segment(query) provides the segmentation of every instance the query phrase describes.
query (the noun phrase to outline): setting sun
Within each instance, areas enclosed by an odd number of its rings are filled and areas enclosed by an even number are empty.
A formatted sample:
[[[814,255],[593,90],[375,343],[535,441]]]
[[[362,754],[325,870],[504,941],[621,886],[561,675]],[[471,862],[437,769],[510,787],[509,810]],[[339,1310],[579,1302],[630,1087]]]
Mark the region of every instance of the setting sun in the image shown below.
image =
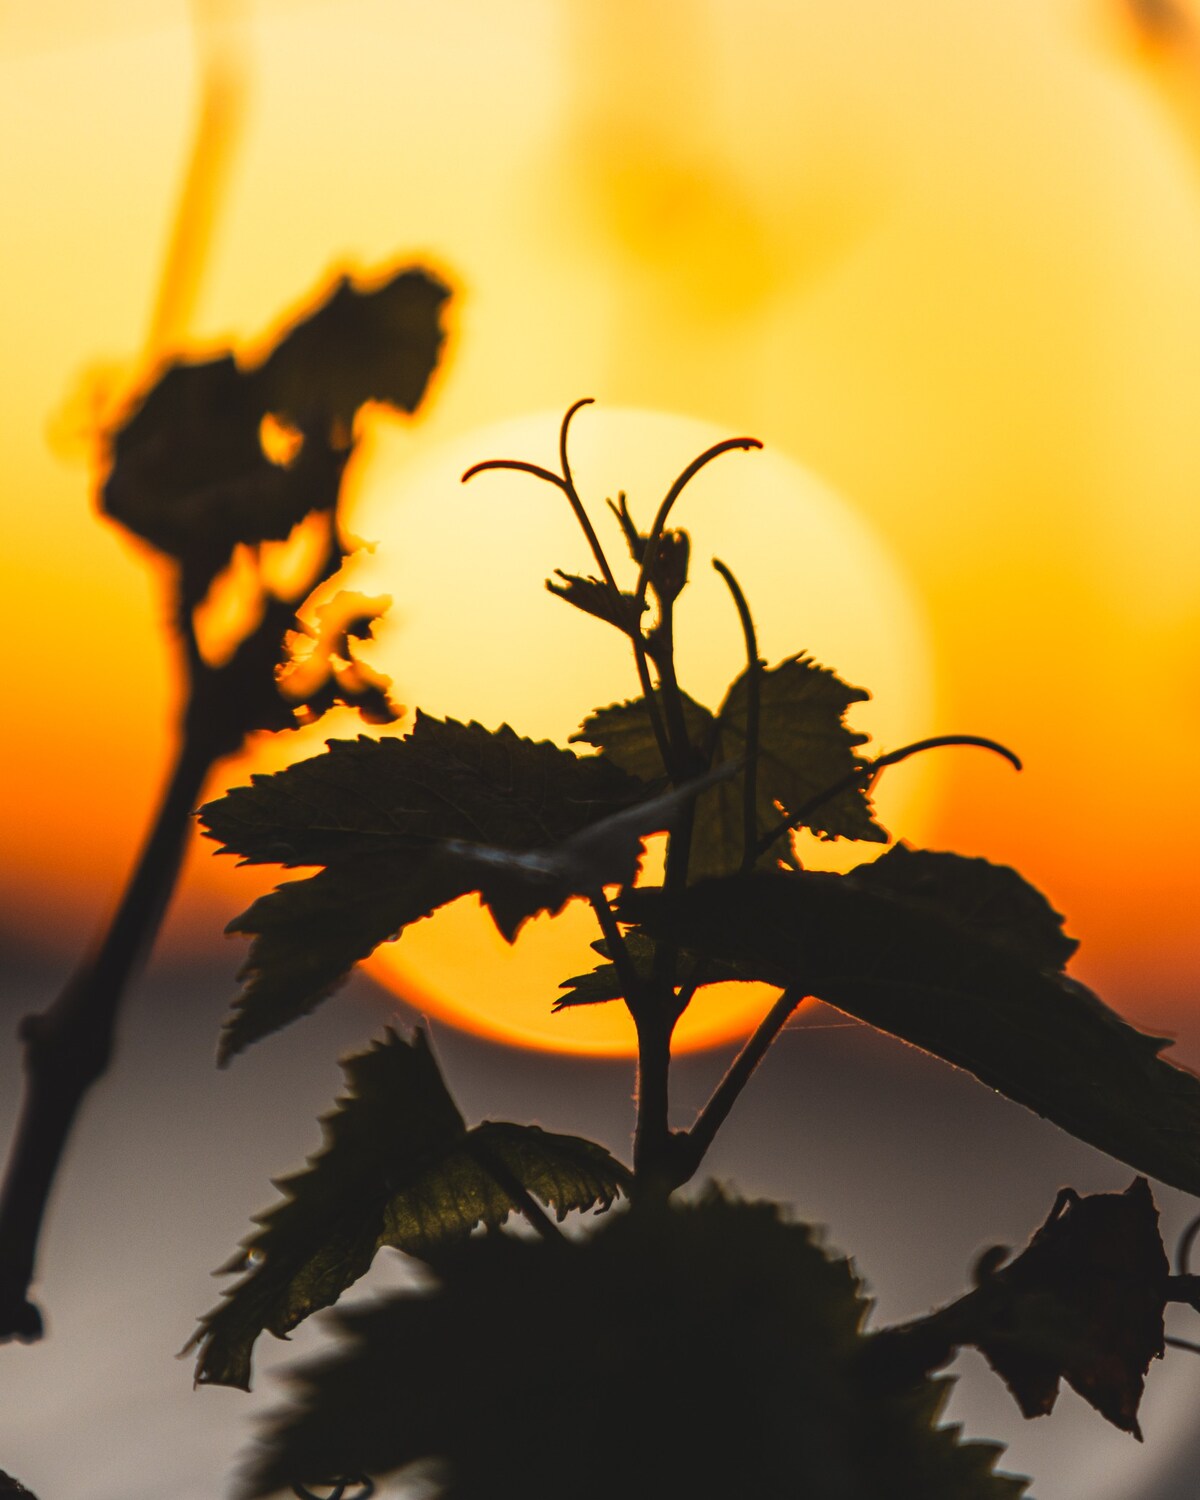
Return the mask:
[[[373,593],[386,587],[397,601],[371,657],[392,676],[394,693],[409,708],[495,727],[505,721],[523,735],[565,745],[590,710],[639,695],[629,644],[600,623],[567,607],[544,587],[556,568],[585,573],[595,567],[562,495],[525,474],[490,472],[461,484],[463,471],[485,457],[516,457],[553,466],[560,414],[544,412],[478,429],[413,460],[399,441],[372,454],[371,483],[351,521],[374,545],[350,564],[348,582]],[[715,709],[746,662],[741,632],[728,592],[709,562],[717,556],[735,571],[754,612],[761,653],[770,664],[805,651],[855,685],[885,684],[887,690],[851,713],[852,728],[871,733],[870,754],[919,738],[934,718],[931,656],[924,619],[901,568],[863,519],[794,462],[769,447],[761,452],[725,454],[693,480],[671,516],[693,539],[691,579],[678,607],[679,679],[691,696]],[[587,905],[575,902],[559,918],[533,920],[510,949],[472,897],[407,930],[400,942],[380,949],[370,969],[418,1007],[485,1035],[537,1047],[603,1054],[631,1054],[635,1038],[623,1007],[613,1004],[550,1014],[559,981],[598,962],[589,945],[600,936]],[[625,492],[634,519],[646,525],[672,481],[697,454],[730,435],[708,423],[667,413],[589,406],[577,415],[571,434],[571,469],[619,576],[625,545],[604,500]],[[679,1024],[681,1047],[707,1046],[743,1034],[756,1022],[771,998],[761,985],[706,989]],[[935,764],[929,760],[888,773],[877,788],[878,817],[899,836],[922,838]],[[879,853],[876,845],[820,843],[808,835],[801,856],[818,867],[843,868]],[[637,572],[624,560],[630,588]]]

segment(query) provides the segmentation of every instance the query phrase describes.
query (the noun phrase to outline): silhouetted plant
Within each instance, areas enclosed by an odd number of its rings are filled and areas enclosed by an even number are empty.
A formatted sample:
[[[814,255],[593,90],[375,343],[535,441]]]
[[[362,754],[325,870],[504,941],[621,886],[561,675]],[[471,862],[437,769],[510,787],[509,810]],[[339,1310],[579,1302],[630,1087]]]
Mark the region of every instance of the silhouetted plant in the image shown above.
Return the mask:
[[[388,1034],[345,1064],[348,1091],[325,1121],[326,1143],[223,1270],[240,1278],[194,1334],[199,1382],[249,1386],[253,1345],[263,1329],[281,1335],[342,1296],[386,1245],[426,1264],[425,1284],[339,1315],[338,1349],[298,1371],[298,1401],[275,1419],[244,1473],[243,1496],[354,1490],[365,1478],[432,1464],[445,1497],[806,1495],[828,1500],[1019,1496],[1027,1481],[994,1471],[998,1449],[938,1425],[948,1383],[934,1376],[967,1343],[981,1349],[1028,1417],[1049,1411],[1064,1378],[1107,1419],[1133,1434],[1148,1364],[1163,1353],[1165,1303],[1200,1305],[1200,1278],[1170,1274],[1144,1176],[1122,1194],[1062,1194],[1024,1252],[987,1251],[966,1295],[913,1324],[873,1330],[855,1273],[777,1204],[744,1202],[715,1185],[681,1200],[735,1101],[801,999],[811,995],[941,1057],[1145,1174],[1200,1195],[1200,1080],[1162,1059],[1163,1041],[1137,1032],[1064,971],[1075,946],[1047,901],[1010,868],[900,844],[842,876],[802,869],[791,833],[885,843],[868,794],[883,769],[937,745],[979,745],[1020,764],[1006,748],[974,736],[938,737],[870,759],[843,717],[865,694],[802,654],[769,667],[760,659],[751,612],[730,568],[718,561],[741,623],[747,664],[715,711],[692,700],[676,680],[673,608],[689,577],[690,539],[667,523],[685,485],[709,460],[754,440],[721,442],[688,465],[642,533],[622,496],[612,509],[631,562],[622,587],[586,511],[567,461],[569,427],[581,401],[563,418],[558,472],[519,460],[488,460],[467,473],[516,468],[560,489],[581,524],[600,576],[558,573],[550,591],[630,639],[641,696],[594,711],[573,738],[581,752],[423,714],[403,737],[331,742],[325,752],[235,790],[200,810],[207,834],[245,862],[318,868],[258,899],[231,927],[252,937],[243,988],[221,1038],[221,1060],[318,1006],[361,958],[448,902],[476,891],[509,942],[529,916],[585,899],[598,917],[597,966],[563,981],[555,1007],[623,1003],[638,1034],[637,1119],[630,1167],[594,1143],[510,1122],[466,1126],[422,1034]],[[689,1130],[672,1129],[667,1112],[672,1031],[700,987],[729,980],[770,982],[781,992]],[[669,834],[662,883],[636,886],[644,836]],[[558,1228],[569,1212],[612,1210],[596,1230]],[[516,1211],[534,1235],[505,1227]]]
[[[170,363],[134,400],[107,439],[108,470],[101,494],[102,510],[166,559],[170,610],[184,687],[175,762],[144,849],[106,932],[53,1005],[22,1023],[28,1085],[0,1196],[0,1339],[41,1337],[42,1315],[29,1298],[43,1213],[81,1098],[109,1066],[119,1006],[130,978],[158,928],[176,880],[192,813],[213,763],[238,750],[255,730],[279,731],[313,721],[336,703],[353,707],[370,724],[395,719],[386,681],[357,658],[355,642],[369,637],[384,602],[341,593],[307,617],[306,600],[336,577],[349,548],[337,524],[342,478],[355,446],[357,413],[370,401],[411,413],[422,399],[443,344],[440,314],[448,289],[426,272],[412,267],[359,286],[342,277],[252,365],[231,355]],[[201,608],[236,559],[254,580],[245,632],[206,655],[199,630]],[[290,538],[303,526],[318,543],[294,587],[273,589],[263,571],[263,545]]]

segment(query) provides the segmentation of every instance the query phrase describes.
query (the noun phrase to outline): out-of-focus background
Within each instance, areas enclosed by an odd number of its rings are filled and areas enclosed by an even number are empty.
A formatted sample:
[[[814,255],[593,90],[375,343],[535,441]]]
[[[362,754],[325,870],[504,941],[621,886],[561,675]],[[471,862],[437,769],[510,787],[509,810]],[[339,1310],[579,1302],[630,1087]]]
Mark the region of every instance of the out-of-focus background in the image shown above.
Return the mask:
[[[96,426],[156,359],[177,350],[254,349],[331,274],[423,261],[455,287],[448,353],[420,416],[372,422],[356,459],[347,522],[380,543],[368,566],[397,601],[380,652],[405,704],[564,737],[587,707],[631,691],[624,663],[590,658],[539,579],[588,562],[549,492],[456,483],[465,463],[493,455],[550,459],[558,414],[579,395],[580,474],[595,505],[622,483],[643,515],[703,440],[748,431],[767,453],[723,458],[679,518],[696,531],[695,651],[685,683],[712,700],[738,665],[737,627],[704,562],[715,551],[746,580],[772,660],[806,648],[876,695],[855,719],[885,749],[921,733],[991,734],[1022,753],[1024,775],[966,751],[889,774],[879,808],[897,836],[1015,864],[1046,892],[1083,945],[1073,971],[1143,1026],[1177,1035],[1180,1060],[1200,1064],[1194,907],[1200,806],[1190,792],[1200,711],[1200,13],[1170,0],[912,0],[912,4],[529,0],[432,8],[379,0],[9,2],[0,7],[0,197],[4,210],[1,595],[8,614],[0,862],[5,1027],[50,996],[105,914],[136,847],[169,751],[175,693],[156,570],[93,511]],[[42,1347],[0,1349],[0,1460],[46,1500],[220,1494],[250,1412],[279,1393],[190,1392],[187,1366],[169,1358],[217,1291],[203,1273],[225,1258],[276,1175],[317,1143],[313,1119],[337,1089],[333,1060],[411,1002],[436,1018],[439,1052],[469,1114],[539,1118],[625,1148],[631,1077],[620,1032],[592,1037],[547,1014],[557,973],[544,953],[512,970],[475,912],[440,918],[311,1021],[215,1076],[210,1047],[240,954],[216,935],[264,881],[195,850],[157,961],[137,990],[118,1068],[87,1108],[50,1225],[41,1283],[53,1331]],[[893,1318],[954,1294],[981,1243],[1026,1238],[1061,1184],[1123,1187],[1129,1175],[944,1068],[816,1011],[787,1036],[731,1122],[713,1171],[831,1226]],[[1191,1497],[1200,1481],[1199,1368],[1177,1351],[1152,1376],[1142,1450],[1066,1396],[1050,1421],[1022,1424],[996,1385],[968,1366],[957,1410],[973,1431],[1007,1438],[1043,1500]],[[680,1073],[681,1123],[747,1018],[708,1016]],[[346,721],[255,749],[224,780],[315,750]],[[0,1117],[15,1111],[20,1059],[13,1044],[0,1074]],[[1172,1234],[1190,1208],[1161,1194]]]

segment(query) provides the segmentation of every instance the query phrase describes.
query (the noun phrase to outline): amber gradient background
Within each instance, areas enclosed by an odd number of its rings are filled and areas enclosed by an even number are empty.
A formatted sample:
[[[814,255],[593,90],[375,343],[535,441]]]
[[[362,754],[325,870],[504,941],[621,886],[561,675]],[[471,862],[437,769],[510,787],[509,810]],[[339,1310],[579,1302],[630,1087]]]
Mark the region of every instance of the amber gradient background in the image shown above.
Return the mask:
[[[1195,159],[1191,34],[1183,24],[1151,32],[1103,0],[1006,0],[1006,4],[814,5],[458,5],[436,16],[393,4],[266,4],[243,13],[208,4],[209,122],[222,146],[203,165],[191,257],[166,308],[159,291],[194,130],[201,52],[186,10],[158,0],[93,9],[57,0],[2,11],[3,87],[5,541],[0,568],[8,625],[2,906],[5,924],[52,948],[105,912],[161,774],[173,697],[156,580],[135,548],[89,514],[86,423],[141,367],[148,349],[254,343],[334,265],[374,265],[421,254],[459,287],[450,352],[424,417],[407,432],[381,421],[355,480],[364,492],[385,479],[389,460],[513,415],[558,408],[576,395],[673,411],[753,433],[807,466],[858,510],[907,574],[932,626],[936,703],[930,732],[964,728],[1007,740],[1027,759],[1027,775],[1009,779],[970,755],[944,759],[924,840],[1017,863],[1049,893],[1084,944],[1077,971],[1145,1023],[1186,1033],[1196,946],[1189,909],[1199,810],[1187,787],[1200,719],[1196,393],[1200,388],[1200,192]],[[182,896],[197,946],[253,886],[197,860]],[[803,579],[822,559],[797,558],[797,646],[803,642]]]
[[[451,345],[425,415],[414,424],[376,422],[357,469],[349,521],[402,463],[487,425],[588,395],[748,430],[813,471],[864,518],[907,577],[933,642],[930,733],[965,729],[1006,740],[1027,760],[1022,778],[966,754],[942,761],[913,833],[924,842],[1015,863],[1049,895],[1084,945],[1074,971],[1143,1024],[1179,1033],[1181,1057],[1200,1063],[1194,907],[1200,807],[1190,789],[1200,725],[1200,55],[1192,10],[1104,0],[848,0],[843,5],[542,0],[426,6],[371,0],[199,7],[163,0],[11,0],[0,9],[0,188],[3,219],[0,592],[5,622],[0,909],[10,1019],[49,993],[109,906],[162,775],[175,699],[157,579],[139,551],[92,515],[89,431],[155,353],[257,341],[332,268],[425,258],[457,286]],[[220,1081],[203,1070],[236,955],[213,948],[214,931],[261,884],[195,853],[157,964],[134,1004],[124,1062],[85,1117],[42,1268],[56,1335],[38,1350],[0,1350],[0,1461],[48,1497],[201,1496],[218,1490],[246,1405],[228,1392],[188,1393],[185,1367],[161,1364],[213,1293],[202,1270],[220,1261],[333,1092],[332,1051],[359,1043],[387,1010],[363,980],[324,1016]],[[856,1249],[889,1317],[950,1293],[982,1241],[1025,1236],[1068,1175],[1080,1188],[1122,1184],[1126,1175],[957,1077],[856,1031],[789,1036],[713,1169],[798,1204]],[[1042,1497],[1191,1496],[1200,1464],[1187,1449],[1197,1379],[1176,1354],[1154,1394],[1145,1453],[1065,1402],[1056,1428],[1023,1426],[984,1385],[964,1399],[974,1427],[1012,1437]],[[444,1029],[443,1056],[474,1115],[529,1112],[622,1146],[628,1126],[628,1068],[507,1052]],[[684,1065],[680,1118],[722,1058],[704,1053]],[[803,642],[804,582],[822,558],[796,559],[797,647]],[[177,209],[192,160],[191,219],[179,240]],[[19,1070],[7,1062],[0,1103],[10,1113]],[[191,156],[202,106],[213,151]]]

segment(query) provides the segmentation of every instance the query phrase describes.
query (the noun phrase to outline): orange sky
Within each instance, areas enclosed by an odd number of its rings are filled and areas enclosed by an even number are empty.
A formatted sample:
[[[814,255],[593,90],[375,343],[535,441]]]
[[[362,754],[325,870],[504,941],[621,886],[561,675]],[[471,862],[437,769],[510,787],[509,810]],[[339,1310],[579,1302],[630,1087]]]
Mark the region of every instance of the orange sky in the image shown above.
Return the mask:
[[[1187,1009],[1200,954],[1192,920],[1200,814],[1188,790],[1200,729],[1200,197],[1195,47],[1138,48],[1115,0],[794,4],[468,4],[435,8],[345,0],[257,6],[239,43],[251,89],[188,331],[198,344],[259,338],[332,267],[426,257],[458,287],[451,352],[422,420],[375,433],[355,484],[362,513],[382,504],[404,469],[481,427],[592,395],[603,405],[653,407],[753,434],[819,476],[871,528],[915,600],[932,639],[928,732],[969,731],[1004,739],[1027,761],[1023,777],[968,754],[946,756],[910,837],[1015,863],[1048,893],[1083,944],[1076,970],[1136,1019],[1190,1034],[1186,1057],[1200,1058],[1200,1024]],[[189,141],[195,58],[185,7],[151,0],[93,8],[58,0],[0,25],[0,200],[5,206],[2,594],[10,623],[0,862],[4,921],[55,948],[98,921],[137,842],[166,754],[172,692],[156,582],[133,547],[92,516],[87,468],[64,458],[74,393],[97,364],[129,369],[146,339]],[[262,882],[193,858],[176,932],[204,942]],[[796,560],[793,637],[777,653],[806,647],[805,583],[823,570],[821,556]],[[867,682],[881,699],[901,683]]]

